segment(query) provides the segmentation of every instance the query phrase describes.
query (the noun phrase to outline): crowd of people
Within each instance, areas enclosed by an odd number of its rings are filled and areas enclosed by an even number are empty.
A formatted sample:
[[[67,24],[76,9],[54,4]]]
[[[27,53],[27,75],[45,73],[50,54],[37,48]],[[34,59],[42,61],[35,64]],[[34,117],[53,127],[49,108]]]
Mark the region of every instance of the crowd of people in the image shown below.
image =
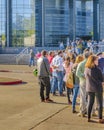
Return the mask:
[[[65,50],[53,51],[49,51],[49,52],[44,50],[40,53],[42,54],[37,55],[37,63],[38,77],[40,88],[40,96],[41,102],[55,102],[51,99],[50,98],[50,94],[54,95],[52,96],[58,96],[56,95],[63,96],[67,96],[68,104],[73,106],[72,107],[72,113],[77,113],[76,109],[77,97],[79,96],[80,103],[78,116],[85,117],[86,113],[88,116],[88,122],[92,121],[91,120],[91,116],[96,114],[95,110],[98,110],[99,123],[104,123],[103,116],[103,97],[104,77],[104,52],[97,53],[95,54],[91,48],[87,46],[87,47],[82,50],[78,49],[76,52],[74,47],[73,49],[73,46],[68,46]],[[72,81],[73,85],[69,85],[69,86],[66,84],[68,79],[71,74],[72,74]]]
[[[71,49],[72,51],[77,53],[78,54],[82,53],[84,49],[89,48],[90,50],[91,51],[95,53],[98,52],[99,48],[100,50],[99,45],[103,44],[104,46],[104,40],[101,40],[97,42],[98,41],[91,40],[87,40],[89,41],[80,39],[79,40],[67,41],[66,46],[67,47],[71,46]],[[59,42],[59,46],[60,50],[66,49],[65,48],[65,46],[63,42]]]

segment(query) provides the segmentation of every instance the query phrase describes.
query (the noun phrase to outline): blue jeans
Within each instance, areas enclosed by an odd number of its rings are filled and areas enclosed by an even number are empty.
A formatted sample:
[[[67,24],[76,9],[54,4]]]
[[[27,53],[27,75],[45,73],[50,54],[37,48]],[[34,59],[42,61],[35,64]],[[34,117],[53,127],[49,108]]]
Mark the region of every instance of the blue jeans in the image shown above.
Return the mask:
[[[76,101],[79,90],[79,85],[74,85],[73,92],[73,96],[72,105],[72,109],[75,110]]]
[[[50,91],[52,94],[52,89],[53,77],[51,77],[50,80],[50,87],[51,85]]]
[[[53,81],[52,86],[52,93],[54,94],[56,92],[57,86],[58,84],[58,88],[59,94],[62,94],[63,92],[63,71],[55,71],[51,74],[53,75],[53,79],[52,83]]]
[[[30,58],[29,65],[30,67],[32,64],[32,62],[34,67],[34,58]]]

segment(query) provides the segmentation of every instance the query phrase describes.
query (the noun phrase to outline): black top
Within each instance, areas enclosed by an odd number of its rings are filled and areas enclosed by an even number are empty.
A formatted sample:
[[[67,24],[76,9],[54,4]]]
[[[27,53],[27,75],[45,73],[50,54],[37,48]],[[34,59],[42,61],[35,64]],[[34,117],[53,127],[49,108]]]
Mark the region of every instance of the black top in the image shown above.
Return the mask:
[[[86,84],[86,91],[89,92],[103,92],[102,81],[103,83],[103,76],[101,71],[96,65],[95,67],[90,69],[88,68],[85,69]]]

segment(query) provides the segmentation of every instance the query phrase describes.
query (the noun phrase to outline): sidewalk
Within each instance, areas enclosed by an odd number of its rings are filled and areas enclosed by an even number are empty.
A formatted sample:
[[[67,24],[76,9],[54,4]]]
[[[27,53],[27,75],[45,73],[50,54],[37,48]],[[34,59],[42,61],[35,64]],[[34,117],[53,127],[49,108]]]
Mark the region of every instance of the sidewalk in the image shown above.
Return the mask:
[[[83,118],[79,117],[75,114],[72,114],[71,109],[71,105],[70,107],[67,103],[67,99],[66,97],[54,96],[54,98],[51,94],[51,99],[52,99],[56,102],[52,103],[41,103],[39,97],[39,88],[37,78],[33,77],[32,71],[34,67],[23,66],[7,65],[0,65],[0,70],[12,70],[12,72],[0,72],[0,76],[5,77],[12,77],[22,79],[23,83],[24,84],[14,85],[10,85],[6,86],[0,85],[0,130],[103,130],[104,128],[104,124],[93,123],[89,123],[87,122],[87,118]],[[30,73],[23,73],[25,72],[32,72]],[[92,118],[96,121],[98,119],[94,118],[96,119]],[[78,111],[78,107],[77,105],[77,109]]]
[[[64,109],[52,117],[46,120],[33,129],[30,130],[103,130],[104,128],[104,124],[100,124],[96,123],[97,119],[93,117],[93,119],[96,121],[92,123],[88,123],[87,120],[86,116],[85,118],[79,117],[75,114],[72,114],[71,111],[71,107],[67,107],[69,108]]]

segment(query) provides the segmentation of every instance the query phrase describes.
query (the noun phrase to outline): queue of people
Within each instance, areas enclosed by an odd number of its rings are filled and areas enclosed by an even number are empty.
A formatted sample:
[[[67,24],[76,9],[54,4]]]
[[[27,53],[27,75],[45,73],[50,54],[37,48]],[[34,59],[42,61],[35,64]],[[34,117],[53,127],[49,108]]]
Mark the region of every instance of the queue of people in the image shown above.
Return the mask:
[[[79,95],[80,104],[78,116],[85,117],[86,113],[88,116],[88,122],[92,121],[91,120],[91,115],[96,115],[95,110],[96,112],[96,106],[98,109],[98,115],[99,119],[98,122],[100,123],[104,123],[103,117],[102,112],[103,114],[103,96],[104,76],[104,53],[95,54],[88,49],[86,49],[80,54],[76,54],[78,53],[72,51],[71,48],[67,48],[66,50],[62,51],[63,50],[56,51],[52,51],[48,52],[44,50],[41,52],[41,56],[40,57],[37,61],[38,76],[40,88],[40,96],[41,102],[55,102],[51,99],[50,98],[50,93],[54,96],[58,95],[61,96],[67,96],[68,104],[71,105],[72,103],[72,113],[77,113],[76,108],[76,103],[78,95]],[[73,79],[73,88],[66,85],[70,72],[72,72],[73,76],[72,81]],[[43,92],[46,91],[45,93]],[[96,98],[96,103],[95,101]]]

